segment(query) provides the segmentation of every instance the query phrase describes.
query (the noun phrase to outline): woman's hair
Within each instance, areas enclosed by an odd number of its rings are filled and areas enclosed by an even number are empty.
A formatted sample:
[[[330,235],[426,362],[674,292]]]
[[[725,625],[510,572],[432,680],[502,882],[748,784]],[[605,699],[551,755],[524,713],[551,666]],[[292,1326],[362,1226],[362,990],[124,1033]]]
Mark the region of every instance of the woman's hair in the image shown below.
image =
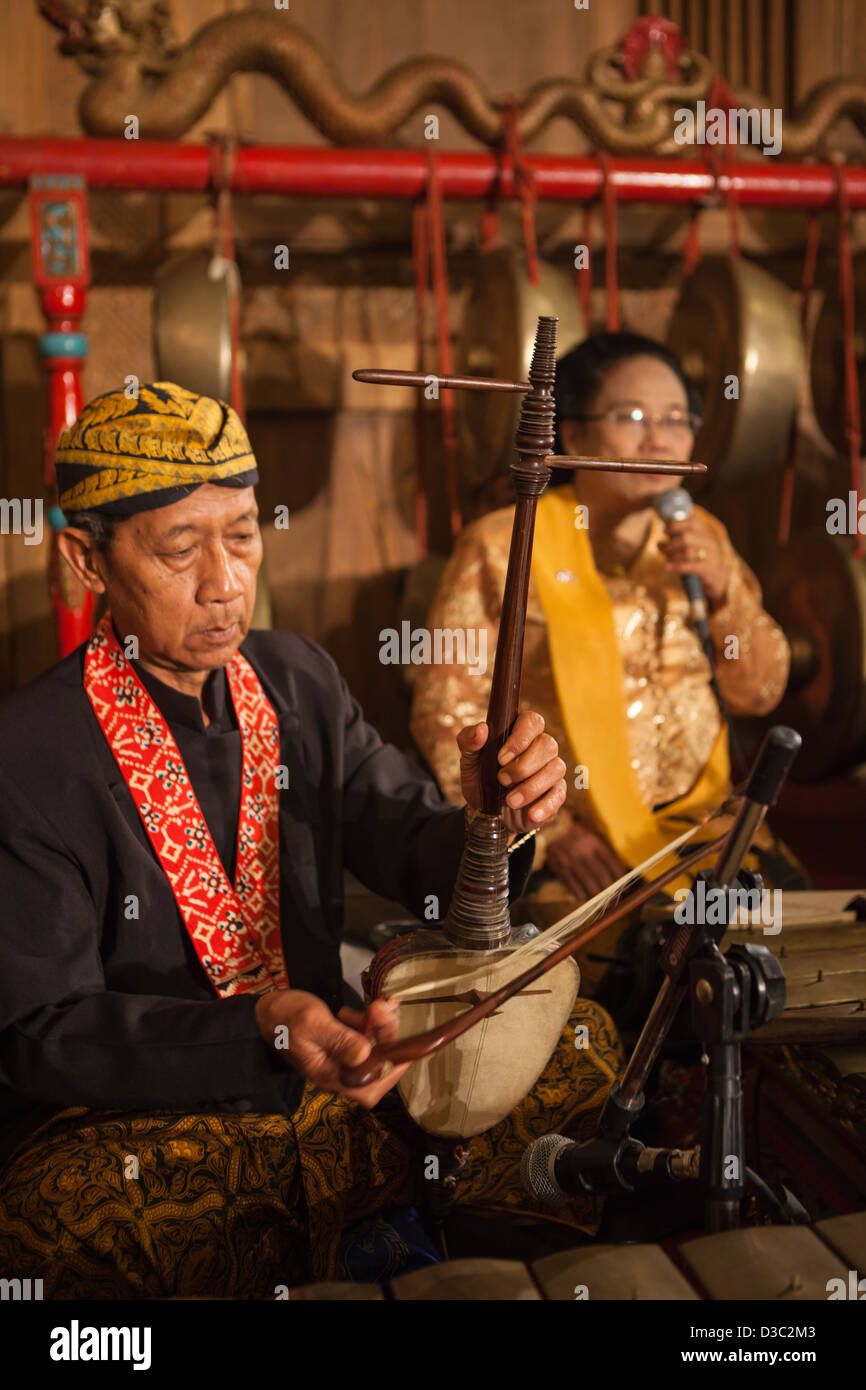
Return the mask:
[[[642,335],[628,332],[600,332],[586,338],[557,361],[555,385],[556,417],[556,452],[565,453],[560,437],[559,426],[561,421],[581,417],[591,410],[592,402],[610,368],[622,361],[638,356],[652,356],[666,365],[680,380],[686,392],[689,411],[697,415],[703,413],[700,395],[694,383],[688,378],[675,354],[663,344]],[[561,470],[562,480],[571,476],[569,470]]]

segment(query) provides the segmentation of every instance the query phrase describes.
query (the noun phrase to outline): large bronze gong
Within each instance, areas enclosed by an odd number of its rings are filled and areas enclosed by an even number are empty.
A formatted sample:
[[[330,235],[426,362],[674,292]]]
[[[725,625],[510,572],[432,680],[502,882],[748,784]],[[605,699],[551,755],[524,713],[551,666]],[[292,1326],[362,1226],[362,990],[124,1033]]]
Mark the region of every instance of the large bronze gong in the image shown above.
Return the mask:
[[[230,322],[230,284],[225,274],[212,275],[210,270],[225,266],[204,250],[179,255],[160,268],[156,275],[153,317],[154,352],[158,379],[173,381],[189,390],[222,401],[230,400],[232,353]]]
[[[687,281],[673,314],[667,341],[703,395],[704,422],[694,444],[694,456],[709,464],[706,488],[715,492],[757,481],[781,465],[793,415],[796,411],[803,360],[802,336],[795,297],[788,288],[755,263],[720,256],[703,258]]]
[[[843,330],[843,312],[838,290],[835,286],[825,297],[815,328],[812,345],[810,374],[814,409],[824,435],[839,453],[847,454],[845,398],[845,372]],[[866,284],[866,256],[859,256],[854,260],[855,298],[855,328],[854,341],[860,397],[861,420],[866,421]]]
[[[764,576],[764,605],[784,630],[792,650],[792,666],[786,693],[771,719],[788,724],[802,733],[803,746],[793,773],[798,781],[813,781],[851,769],[866,758],[866,562],[854,559],[853,539],[817,532],[796,536],[775,554]]]
[[[529,281],[523,254],[505,246],[482,256],[465,312],[456,370],[469,375],[527,380],[538,316],[558,317],[558,352],[560,356],[582,340],[586,332],[577,299],[574,277],[548,262],[540,261],[540,283],[534,287]],[[507,469],[512,459],[514,437],[520,406],[520,396],[483,391],[458,392],[457,407],[461,446],[460,463],[462,488],[470,495]]]
[[[191,391],[225,402],[231,401],[232,379],[232,347],[230,309],[231,284],[225,262],[205,251],[196,250],[173,258],[156,273],[153,316],[154,357],[158,379],[173,381]],[[255,605],[251,621],[254,628],[271,629],[273,620],[264,562],[258,574]]]

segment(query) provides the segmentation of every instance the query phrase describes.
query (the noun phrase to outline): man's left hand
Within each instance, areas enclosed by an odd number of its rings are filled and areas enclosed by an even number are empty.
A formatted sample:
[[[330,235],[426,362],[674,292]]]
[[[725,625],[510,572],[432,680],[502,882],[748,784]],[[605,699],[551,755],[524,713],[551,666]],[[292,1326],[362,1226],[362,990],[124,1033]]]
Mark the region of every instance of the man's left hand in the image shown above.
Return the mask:
[[[502,810],[503,821],[510,831],[520,833],[539,828],[554,817],[563,805],[566,796],[565,763],[559,755],[557,741],[544,731],[544,720],[539,713],[528,711],[519,715],[498,756],[500,767],[498,779],[506,794]],[[467,804],[475,810],[481,806],[480,756],[488,737],[488,725],[481,723],[465,727],[457,737],[461,755],[461,786]]]

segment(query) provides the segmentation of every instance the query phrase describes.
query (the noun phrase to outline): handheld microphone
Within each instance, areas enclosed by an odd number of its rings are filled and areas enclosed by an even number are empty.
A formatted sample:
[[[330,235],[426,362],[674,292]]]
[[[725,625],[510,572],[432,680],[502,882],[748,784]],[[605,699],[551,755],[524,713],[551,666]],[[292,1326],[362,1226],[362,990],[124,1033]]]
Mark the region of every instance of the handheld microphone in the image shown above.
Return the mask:
[[[714,648],[708,622],[708,612],[701,582],[697,575],[688,573],[679,575],[689,603],[690,618],[696,632],[709,665],[711,687],[715,696],[723,719],[728,728],[732,761],[742,767],[746,765],[732,726],[727,706],[718,681]],[[684,487],[676,487],[659,494],[653,503],[656,512],[666,525],[673,521],[686,520],[692,513],[694,500]]]
[[[693,574],[679,575],[689,603],[690,617],[705,650],[712,651],[712,643],[708,625],[708,612],[701,582],[698,576]],[[686,520],[691,515],[693,508],[693,500],[685,488],[677,487],[663,492],[655,499],[654,508],[665,524],[675,521]]]

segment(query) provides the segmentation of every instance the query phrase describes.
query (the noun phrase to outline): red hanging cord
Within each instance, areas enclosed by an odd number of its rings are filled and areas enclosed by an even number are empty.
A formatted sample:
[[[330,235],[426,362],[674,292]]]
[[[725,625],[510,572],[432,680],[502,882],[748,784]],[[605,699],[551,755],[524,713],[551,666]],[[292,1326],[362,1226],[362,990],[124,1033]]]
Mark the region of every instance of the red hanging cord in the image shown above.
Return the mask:
[[[424,371],[424,330],[427,323],[427,282],[429,253],[427,243],[427,208],[424,203],[416,203],[411,211],[411,257],[416,285],[416,371]],[[427,552],[427,444],[424,433],[424,392],[416,391],[414,402],[414,430],[416,434],[416,537],[418,544],[418,559],[423,559]]]
[[[412,243],[415,291],[415,370],[424,372],[424,355],[429,254],[427,231],[427,209],[424,202],[419,201],[412,208]],[[415,525],[419,559],[428,554],[428,501],[426,479],[426,452],[424,394],[416,390],[414,411],[416,480],[415,501]]]
[[[239,278],[235,252],[231,189],[237,143],[232,137],[217,136],[210,139],[210,162],[212,186],[215,197],[214,207],[217,253],[225,263],[224,269],[227,277],[229,324],[231,351],[230,386],[230,403],[243,422],[246,418],[243,376],[241,362],[240,308]]]
[[[730,242],[728,252],[732,259],[738,260],[741,256],[739,205],[734,181],[733,162],[730,155],[726,158],[727,171],[724,167],[718,151],[713,149],[708,152],[707,161],[713,176],[718,197],[724,199],[728,209]],[[722,178],[726,181],[724,189],[722,187]]]
[[[491,205],[482,213],[481,222],[481,240],[480,251],[482,255],[492,252],[497,244],[499,224],[499,214],[496,206]]]
[[[709,148],[707,152],[707,163],[714,178],[714,200],[724,199],[728,210],[730,234],[729,254],[734,259],[740,259],[741,253],[738,193],[734,181],[734,155],[732,147],[726,138],[725,143],[726,154],[724,164],[717,148]],[[693,204],[689,210],[689,222],[682,250],[682,280],[688,279],[694,271],[701,256],[700,233],[700,207]],[[708,109],[713,108],[725,110],[736,109],[736,99],[728,84],[717,76],[711,86],[706,104]],[[724,176],[726,185],[723,191],[721,183]]]
[[[786,451],[786,461],[781,490],[778,533],[777,539],[780,546],[788,543],[790,535],[796,468],[796,446],[798,435],[797,413],[795,409],[790,426]],[[800,321],[804,342],[806,334],[810,298],[814,285],[820,239],[820,220],[818,212],[811,212],[807,222],[806,243],[800,290]]]
[[[699,209],[696,205],[692,205],[689,210],[689,222],[682,250],[682,260],[681,277],[683,281],[689,278],[694,271],[701,255]]]
[[[434,298],[436,313],[439,372],[444,375],[453,372],[448,311],[448,278],[444,223],[437,155],[432,151],[428,151],[429,168],[427,190],[427,227],[432,257]],[[443,390],[439,397],[446,464],[446,484],[451,534],[455,538],[459,535],[462,523],[459,502],[457,469],[458,465],[458,443],[454,394],[450,390]]]
[[[495,151],[496,164],[495,173],[488,197],[487,204],[481,218],[481,255],[488,254],[494,250],[498,240],[499,226],[499,205],[502,195],[502,188],[504,173],[504,148],[501,143]]]
[[[606,152],[600,150],[597,156],[602,176],[602,203],[605,239],[606,324],[608,332],[619,332],[620,320],[617,269],[617,203],[610,158]]]
[[[592,285],[591,252],[593,205],[585,202],[582,211],[581,243],[587,248],[586,263],[577,268],[576,287],[584,331],[588,332],[591,319],[591,295]]]
[[[713,174],[717,190],[722,193],[728,208],[730,227],[730,242],[729,253],[734,260],[741,257],[741,245],[738,196],[735,181],[735,154],[733,145],[728,141],[726,130],[724,168],[717,148],[709,148],[707,160]],[[738,102],[728,83],[718,75],[712,82],[706,101],[706,109],[721,109],[726,113],[738,109]],[[725,188],[721,190],[721,179],[724,174]]]
[[[512,95],[506,98],[502,111],[502,120],[505,152],[511,160],[514,192],[520,203],[523,230],[529,280],[536,287],[540,282],[540,274],[535,223],[535,209],[537,198],[535,177],[527,165],[520,132],[520,113],[518,99]]]
[[[851,217],[844,177],[844,167],[832,158],[830,164],[836,178],[839,216],[839,291],[843,312],[843,338],[845,373],[846,430],[849,443],[850,483],[855,502],[854,515],[859,518],[861,436],[861,420],[855,337],[855,295],[850,230]],[[860,560],[864,553],[863,540],[858,530],[855,536],[855,555]]]

